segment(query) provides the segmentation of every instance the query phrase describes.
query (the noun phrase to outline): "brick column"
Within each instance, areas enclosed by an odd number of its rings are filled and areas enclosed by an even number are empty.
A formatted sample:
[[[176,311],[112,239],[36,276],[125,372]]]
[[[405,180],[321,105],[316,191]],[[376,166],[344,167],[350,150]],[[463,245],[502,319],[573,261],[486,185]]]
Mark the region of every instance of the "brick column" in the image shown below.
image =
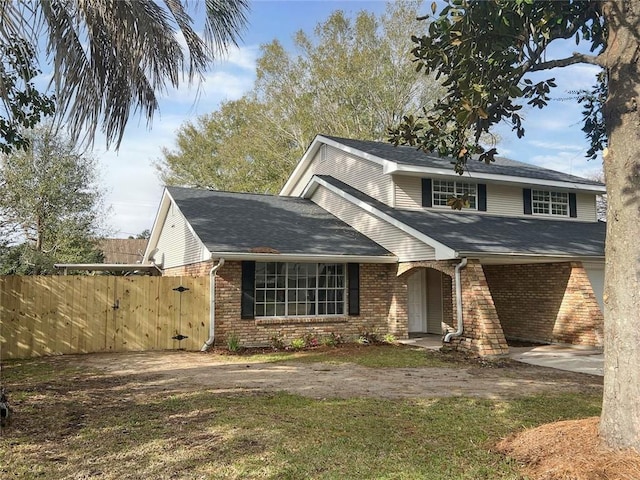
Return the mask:
[[[466,267],[461,272],[464,333],[459,339],[452,339],[451,343],[459,349],[468,351],[481,356],[499,356],[508,354],[508,347],[483,270],[479,260],[469,259]]]

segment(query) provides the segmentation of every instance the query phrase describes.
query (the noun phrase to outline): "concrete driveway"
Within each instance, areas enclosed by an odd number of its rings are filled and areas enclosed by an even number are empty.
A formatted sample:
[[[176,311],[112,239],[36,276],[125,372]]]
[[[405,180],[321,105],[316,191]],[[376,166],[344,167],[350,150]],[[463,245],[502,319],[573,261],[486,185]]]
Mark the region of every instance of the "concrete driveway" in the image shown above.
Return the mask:
[[[561,370],[600,376],[604,376],[604,359],[602,350],[590,347],[567,345],[543,345],[534,347],[509,347],[511,359],[521,362],[539,366],[554,368]],[[420,337],[403,340],[399,343],[418,346],[428,349],[436,350],[442,347],[442,338],[438,335],[426,335]]]
[[[534,347],[510,347],[510,358],[517,361],[534,365],[593,375],[604,376],[604,358],[602,350],[591,347],[587,347],[567,345],[545,345]]]

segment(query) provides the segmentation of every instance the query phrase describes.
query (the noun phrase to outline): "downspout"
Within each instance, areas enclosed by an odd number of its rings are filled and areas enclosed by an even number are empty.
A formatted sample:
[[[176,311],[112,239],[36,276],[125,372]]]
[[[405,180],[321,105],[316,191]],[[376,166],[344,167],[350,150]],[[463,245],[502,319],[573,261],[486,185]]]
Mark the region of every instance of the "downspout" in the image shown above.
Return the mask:
[[[213,266],[209,272],[210,280],[210,336],[204,344],[201,349],[202,352],[206,352],[214,344],[215,336],[215,283],[216,273],[219,268],[223,266],[225,262],[224,258],[220,258],[217,265]]]
[[[457,331],[447,333],[444,338],[444,342],[449,343],[453,337],[459,337],[462,335],[464,328],[463,324],[462,301],[461,275],[460,271],[467,265],[467,258],[462,258],[461,262],[455,267],[455,273],[454,275],[455,279],[456,299]]]

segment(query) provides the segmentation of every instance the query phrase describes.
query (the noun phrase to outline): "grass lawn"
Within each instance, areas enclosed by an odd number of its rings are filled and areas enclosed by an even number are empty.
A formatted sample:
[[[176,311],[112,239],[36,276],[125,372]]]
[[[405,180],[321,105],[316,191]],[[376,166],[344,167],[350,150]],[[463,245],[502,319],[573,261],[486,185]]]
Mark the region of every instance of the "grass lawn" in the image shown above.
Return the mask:
[[[225,394],[205,389],[163,390],[162,384],[144,376],[115,376],[45,359],[7,362],[5,376],[16,411],[13,424],[0,435],[0,479],[73,479],[88,478],[111,479],[365,479],[520,479],[516,464],[491,450],[499,438],[528,427],[563,419],[580,418],[599,414],[601,398],[595,394],[562,394],[503,400],[464,398],[420,398],[405,400],[385,400],[370,398],[315,400],[285,393],[251,394],[232,392]],[[367,347],[332,356],[332,361],[350,361],[370,366],[432,366],[443,360],[412,349]],[[309,352],[261,357],[261,361],[327,361],[325,353]],[[460,364],[449,363],[448,368],[462,368]]]

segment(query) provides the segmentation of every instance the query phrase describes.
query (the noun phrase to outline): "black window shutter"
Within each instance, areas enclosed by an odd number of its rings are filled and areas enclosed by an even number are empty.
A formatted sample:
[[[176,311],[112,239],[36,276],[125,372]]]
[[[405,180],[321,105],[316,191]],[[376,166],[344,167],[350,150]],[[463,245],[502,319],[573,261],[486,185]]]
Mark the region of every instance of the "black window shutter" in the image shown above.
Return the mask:
[[[242,292],[241,303],[241,319],[251,319],[255,318],[255,261],[242,261],[242,269],[241,288]]]
[[[576,194],[574,193],[569,193],[568,197],[569,199],[569,214],[571,218],[576,218],[577,216],[577,203]]]
[[[532,193],[531,189],[526,189],[526,187],[523,191],[524,215],[531,215],[532,213]]]
[[[487,191],[486,184],[479,184],[477,185],[478,203],[478,210],[481,211],[487,211]]]
[[[352,316],[356,316],[360,314],[360,306],[359,283],[359,264],[355,263],[348,263],[348,314]]]
[[[422,207],[432,207],[432,180],[429,178],[422,178]]]

